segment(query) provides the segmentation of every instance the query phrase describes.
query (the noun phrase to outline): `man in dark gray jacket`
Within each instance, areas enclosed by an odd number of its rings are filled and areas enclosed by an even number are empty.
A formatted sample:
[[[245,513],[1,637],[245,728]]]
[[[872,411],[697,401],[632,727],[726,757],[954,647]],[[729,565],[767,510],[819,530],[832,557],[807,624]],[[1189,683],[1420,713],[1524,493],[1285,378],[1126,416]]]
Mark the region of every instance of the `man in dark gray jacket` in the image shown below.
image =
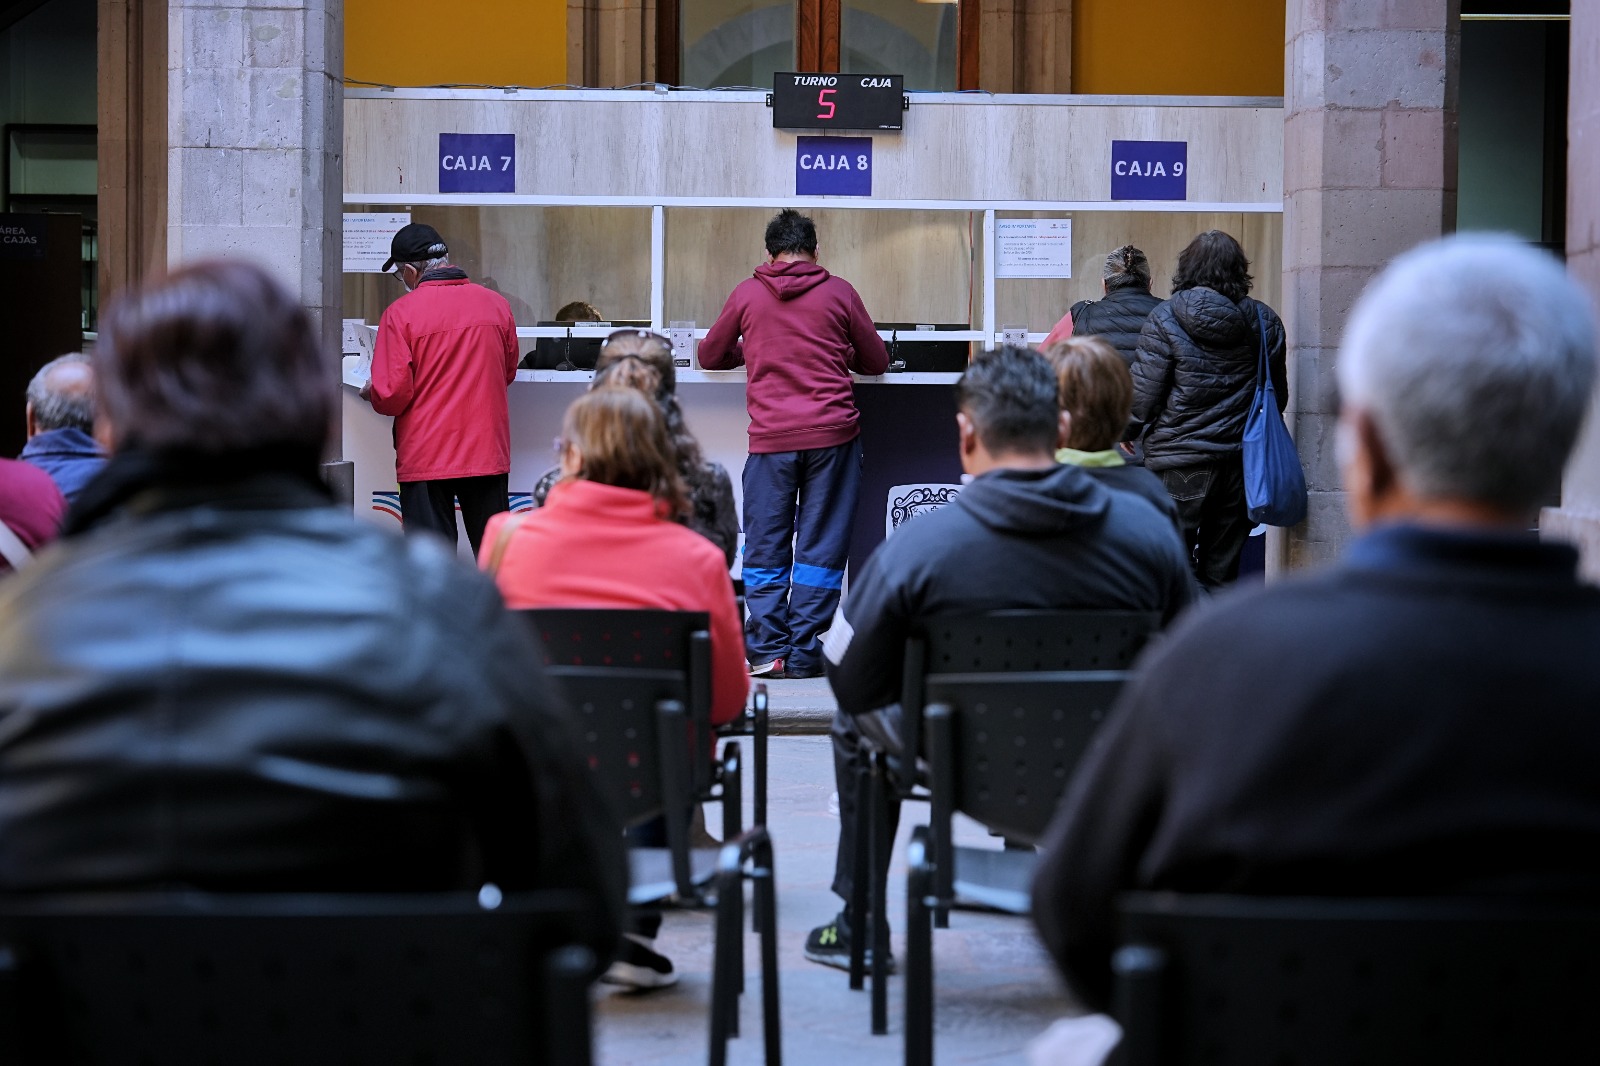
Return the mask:
[[[1131,890],[1321,896],[1487,895],[1600,902],[1600,792],[1594,784],[1600,757],[1600,591],[1578,581],[1576,551],[1533,534],[1541,502],[1556,491],[1589,402],[1595,374],[1595,330],[1587,299],[1554,259],[1517,242],[1479,237],[1436,242],[1393,263],[1358,302],[1340,351],[1340,453],[1352,524],[1362,533],[1337,566],[1229,598],[1185,622],[1147,655],[1081,768],[1048,836],[1034,892],[1035,915],[1045,942],[1082,1003],[1104,1009],[1110,998],[1118,893]]]
[[[332,369],[303,308],[261,270],[238,262],[192,266],[123,296],[106,312],[95,356],[100,407],[114,458],[80,499],[61,543],[0,587],[0,891],[57,892],[182,887],[213,891],[386,891],[558,887],[582,891],[601,913],[592,944],[603,963],[615,950],[624,876],[620,834],[570,747],[565,711],[540,672],[538,654],[491,584],[428,538],[404,539],[358,523],[334,506],[317,473],[333,410]]]
[[[1287,400],[1284,328],[1277,315],[1263,303],[1250,298],[1249,262],[1237,241],[1222,231],[1209,231],[1196,237],[1179,257],[1171,298],[1154,309],[1146,322],[1131,367],[1135,391],[1132,417],[1141,434],[1146,467],[1161,477],[1177,508],[1198,581],[1209,590],[1219,588],[1237,578],[1240,554],[1251,527],[1245,503],[1241,450],[1243,430],[1258,378],[1264,329],[1268,367],[1281,412]]]
[[[848,901],[854,875],[855,772],[864,734],[898,757],[900,679],[906,643],[918,621],[936,616],[1013,609],[1099,608],[1158,611],[1168,620],[1191,601],[1191,582],[1169,519],[1136,494],[1107,489],[1079,467],[1056,464],[1054,452],[1062,424],[1055,373],[1036,352],[1008,347],[978,357],[957,385],[958,428],[963,469],[974,478],[950,505],[908,521],[872,555],[851,584],[849,597],[835,616],[823,646],[828,676],[839,705],[833,728],[842,827],[833,890]],[[813,931],[805,947],[808,959],[847,968],[852,916],[842,910],[835,920]]]

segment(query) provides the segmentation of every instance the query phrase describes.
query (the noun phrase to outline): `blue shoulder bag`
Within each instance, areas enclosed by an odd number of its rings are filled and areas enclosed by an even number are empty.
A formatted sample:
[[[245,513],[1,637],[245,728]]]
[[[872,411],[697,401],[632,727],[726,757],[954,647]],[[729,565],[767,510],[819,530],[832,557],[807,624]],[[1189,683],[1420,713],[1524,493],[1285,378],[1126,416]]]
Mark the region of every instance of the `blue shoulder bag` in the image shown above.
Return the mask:
[[[1296,448],[1279,411],[1269,365],[1269,341],[1260,310],[1256,309],[1260,350],[1257,381],[1250,411],[1243,430],[1242,454],[1245,495],[1249,518],[1253,522],[1282,527],[1294,526],[1304,520],[1307,512],[1307,488]]]

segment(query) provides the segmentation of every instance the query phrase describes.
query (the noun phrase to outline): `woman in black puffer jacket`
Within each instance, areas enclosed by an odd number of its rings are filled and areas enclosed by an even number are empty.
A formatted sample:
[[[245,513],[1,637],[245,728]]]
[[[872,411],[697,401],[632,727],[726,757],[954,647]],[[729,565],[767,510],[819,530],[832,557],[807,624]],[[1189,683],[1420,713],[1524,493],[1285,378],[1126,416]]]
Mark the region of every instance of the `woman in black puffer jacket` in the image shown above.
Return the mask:
[[[1131,368],[1135,387],[1133,417],[1142,435],[1146,466],[1162,479],[1177,508],[1198,580],[1209,590],[1230,583],[1237,577],[1240,554],[1251,527],[1245,505],[1241,453],[1242,433],[1256,384],[1260,351],[1260,324],[1265,328],[1269,369],[1281,410],[1287,399],[1284,327],[1278,316],[1266,305],[1248,297],[1251,284],[1248,259],[1236,239],[1214,229],[1196,237],[1180,255],[1172,284],[1173,295],[1154,309],[1145,324]]]

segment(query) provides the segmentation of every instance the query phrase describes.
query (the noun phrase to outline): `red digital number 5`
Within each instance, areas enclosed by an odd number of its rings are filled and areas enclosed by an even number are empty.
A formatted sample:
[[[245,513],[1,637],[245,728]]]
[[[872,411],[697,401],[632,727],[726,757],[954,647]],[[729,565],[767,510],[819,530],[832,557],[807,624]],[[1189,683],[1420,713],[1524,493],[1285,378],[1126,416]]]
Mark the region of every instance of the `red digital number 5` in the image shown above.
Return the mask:
[[[836,90],[832,88],[819,90],[818,105],[827,109],[817,115],[817,119],[830,119],[834,117],[836,105],[832,100],[828,99]]]

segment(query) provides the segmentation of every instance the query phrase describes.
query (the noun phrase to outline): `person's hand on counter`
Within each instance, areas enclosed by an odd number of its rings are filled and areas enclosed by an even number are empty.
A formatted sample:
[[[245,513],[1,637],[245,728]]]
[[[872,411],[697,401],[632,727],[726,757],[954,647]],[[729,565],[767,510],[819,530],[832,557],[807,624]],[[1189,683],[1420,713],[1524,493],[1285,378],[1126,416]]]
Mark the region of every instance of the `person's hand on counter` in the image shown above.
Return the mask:
[[[372,398],[372,390],[370,379],[360,387],[358,394],[362,400],[370,403]]]

